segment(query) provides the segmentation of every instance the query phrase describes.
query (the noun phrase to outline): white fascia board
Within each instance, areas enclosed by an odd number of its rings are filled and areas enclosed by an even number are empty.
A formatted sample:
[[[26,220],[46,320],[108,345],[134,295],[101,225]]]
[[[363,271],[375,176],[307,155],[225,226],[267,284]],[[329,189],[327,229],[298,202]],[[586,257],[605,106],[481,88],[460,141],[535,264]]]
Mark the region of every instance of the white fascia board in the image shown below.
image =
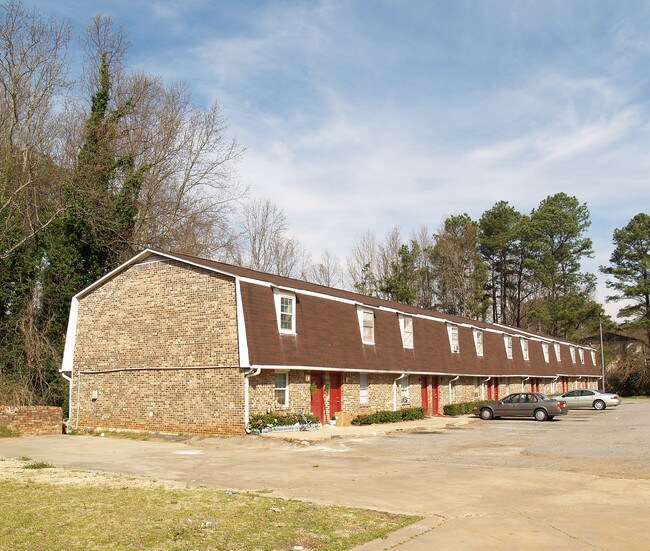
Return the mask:
[[[60,372],[72,372],[73,368],[74,352],[75,345],[79,303],[78,298],[74,297],[72,298],[71,305],[65,341],[64,352]]]
[[[554,379],[557,376],[551,375],[545,375],[511,374],[488,373],[480,374],[473,373],[416,371],[407,370],[397,371],[379,370],[381,369],[343,368],[337,368],[317,366],[299,366],[277,365],[264,365],[254,364],[250,368],[265,370],[292,371],[315,371],[330,372],[353,373],[367,373],[396,374],[421,375],[429,375],[449,377],[475,377],[522,378],[529,377]]]
[[[241,287],[239,278],[235,278],[236,294],[237,329],[238,337],[239,361],[240,367],[250,367],[249,351],[248,347],[246,330],[246,326],[241,293]]]

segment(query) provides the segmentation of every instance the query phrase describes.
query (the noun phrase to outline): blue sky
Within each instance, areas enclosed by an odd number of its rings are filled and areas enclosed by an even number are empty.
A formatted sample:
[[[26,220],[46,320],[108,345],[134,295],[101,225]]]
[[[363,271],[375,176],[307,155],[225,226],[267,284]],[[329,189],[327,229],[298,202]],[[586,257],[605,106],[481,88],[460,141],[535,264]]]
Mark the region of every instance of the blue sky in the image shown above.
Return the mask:
[[[231,131],[247,149],[239,174],[254,196],[269,197],[286,211],[292,233],[309,247],[316,258],[327,248],[343,259],[356,238],[370,228],[380,237],[397,224],[405,235],[425,224],[435,231],[447,215],[465,212],[477,219],[498,200],[505,200],[527,213],[548,195],[562,191],[576,196],[590,208],[595,257],[583,266],[592,273],[609,259],[613,229],[625,225],[636,212],[649,212],[650,123],[650,3],[641,1],[331,1],[327,2],[170,0],[131,1],[31,0],[25,4],[72,22],[77,37],[97,11],[110,16],[125,28],[133,44],[129,57],[130,67],[161,75],[167,82],[185,81],[199,103],[219,102],[229,120]],[[606,294],[601,277],[598,299]]]

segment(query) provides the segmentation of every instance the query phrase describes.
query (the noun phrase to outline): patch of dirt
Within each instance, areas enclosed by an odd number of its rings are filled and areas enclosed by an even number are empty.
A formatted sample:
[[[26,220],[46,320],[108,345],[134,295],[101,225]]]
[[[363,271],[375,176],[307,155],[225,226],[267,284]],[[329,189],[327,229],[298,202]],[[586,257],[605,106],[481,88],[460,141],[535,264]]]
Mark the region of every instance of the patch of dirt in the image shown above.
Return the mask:
[[[57,485],[89,485],[116,488],[130,487],[139,488],[150,488],[154,487],[171,489],[176,488],[183,488],[188,485],[179,482],[169,481],[157,481],[141,477],[121,476],[98,472],[81,471],[57,468],[26,469],[25,466],[33,462],[30,460],[24,460],[5,458],[0,458],[0,480],[10,480],[22,482],[36,482]]]

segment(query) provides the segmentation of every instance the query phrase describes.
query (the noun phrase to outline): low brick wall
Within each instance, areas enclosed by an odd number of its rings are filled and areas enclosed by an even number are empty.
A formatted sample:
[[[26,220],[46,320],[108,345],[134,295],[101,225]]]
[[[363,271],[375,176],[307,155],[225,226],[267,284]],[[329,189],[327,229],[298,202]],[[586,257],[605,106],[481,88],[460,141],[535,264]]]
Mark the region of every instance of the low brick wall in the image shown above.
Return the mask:
[[[62,411],[60,407],[42,406],[0,406],[0,426],[6,427],[13,432],[23,435],[50,435],[62,433]]]

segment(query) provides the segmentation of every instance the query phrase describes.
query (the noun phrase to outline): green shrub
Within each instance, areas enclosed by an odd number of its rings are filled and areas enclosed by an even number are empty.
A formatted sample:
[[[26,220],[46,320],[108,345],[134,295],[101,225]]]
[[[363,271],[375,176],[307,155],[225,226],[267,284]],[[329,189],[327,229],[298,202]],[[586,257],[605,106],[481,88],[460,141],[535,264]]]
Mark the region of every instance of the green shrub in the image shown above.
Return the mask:
[[[7,427],[5,426],[0,426],[0,438],[3,438],[16,437],[20,435]]]
[[[365,425],[389,423],[412,420],[424,419],[424,408],[420,407],[416,407],[414,408],[406,408],[396,411],[379,411],[372,414],[362,415],[357,416],[352,420],[352,424],[358,426]]]
[[[449,404],[443,407],[443,414],[453,416],[458,415],[464,415],[472,413],[473,408],[481,405],[487,403],[493,403],[493,400],[476,400],[478,401],[465,402]]]
[[[48,463],[42,462],[34,462],[23,466],[24,469],[30,469],[39,470],[49,468],[53,468],[53,465]]]
[[[268,414],[254,414],[250,416],[249,423],[249,428],[254,429],[261,430],[278,426],[289,426],[297,424],[304,424],[303,418],[297,413],[277,414],[279,413],[270,413]],[[304,416],[312,423],[318,423],[318,418],[309,413],[304,413]]]

